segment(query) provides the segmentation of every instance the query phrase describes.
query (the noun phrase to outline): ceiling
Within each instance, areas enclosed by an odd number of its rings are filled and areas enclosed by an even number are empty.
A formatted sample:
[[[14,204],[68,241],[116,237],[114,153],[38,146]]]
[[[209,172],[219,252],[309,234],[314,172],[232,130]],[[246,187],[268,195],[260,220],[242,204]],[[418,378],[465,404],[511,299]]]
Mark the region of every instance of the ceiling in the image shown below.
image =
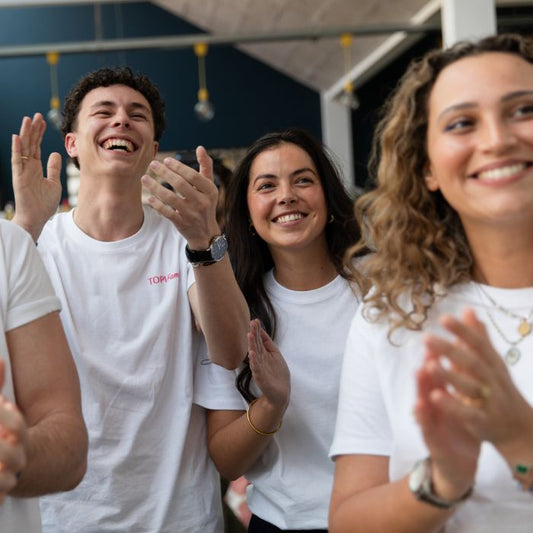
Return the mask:
[[[345,81],[353,81],[356,88],[401,53],[422,34],[397,31],[419,25],[437,27],[440,22],[441,0],[174,0],[151,0],[154,4],[196,26],[212,37],[223,37],[219,42],[235,44],[242,51],[309,87],[331,97],[340,94]],[[0,7],[33,7],[45,5],[119,3],[138,2],[142,0],[0,0]],[[347,63],[340,42],[341,29],[354,35]],[[533,0],[496,0],[496,4],[513,6],[533,5]],[[169,47],[191,45],[189,37],[197,40],[197,36],[177,36]],[[93,44],[105,46],[114,45],[110,39],[107,43],[100,41]],[[150,46],[139,41],[130,47]],[[77,43],[84,50],[87,43]],[[64,43],[67,48],[73,45]]]
[[[341,27],[358,27],[417,24],[440,23],[440,0],[216,0],[152,0],[155,4],[211,34],[237,35],[307,29],[312,30],[322,30]],[[341,90],[346,75],[342,50],[338,36],[312,40],[305,39],[276,42],[244,44],[238,45],[239,49],[306,85],[318,91]],[[355,37],[350,48],[350,77],[357,73],[360,82],[384,62],[392,60],[395,52],[400,53],[408,43],[416,39],[416,35],[382,34]],[[529,1],[498,0],[496,5],[525,5],[533,3]]]

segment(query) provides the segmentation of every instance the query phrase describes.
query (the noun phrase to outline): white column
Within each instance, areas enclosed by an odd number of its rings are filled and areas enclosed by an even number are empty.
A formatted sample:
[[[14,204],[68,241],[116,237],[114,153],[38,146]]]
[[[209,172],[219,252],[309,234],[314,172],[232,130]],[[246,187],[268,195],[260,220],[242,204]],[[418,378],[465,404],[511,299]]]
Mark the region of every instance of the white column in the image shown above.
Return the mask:
[[[477,40],[497,33],[495,0],[442,0],[441,16],[442,20],[442,28],[444,47],[448,47],[459,41],[466,40]]]
[[[352,130],[351,109],[336,102],[322,93],[321,98],[322,131],[323,141],[333,154],[341,170],[344,183],[349,194],[354,195],[355,189],[354,162],[352,140]]]

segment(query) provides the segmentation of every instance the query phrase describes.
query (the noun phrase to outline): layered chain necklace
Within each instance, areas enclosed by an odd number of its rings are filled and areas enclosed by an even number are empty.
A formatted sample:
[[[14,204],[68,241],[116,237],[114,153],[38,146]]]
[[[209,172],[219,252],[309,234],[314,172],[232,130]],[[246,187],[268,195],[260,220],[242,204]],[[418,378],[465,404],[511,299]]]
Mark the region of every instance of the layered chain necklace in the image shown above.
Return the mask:
[[[527,316],[517,314],[505,308],[495,301],[483,288],[480,284],[476,284],[480,292],[491,304],[495,308],[502,313],[511,318],[520,320],[517,329],[520,336],[517,340],[510,340],[504,333],[489,310],[486,311],[489,319],[496,331],[501,337],[510,347],[504,355],[504,359],[510,366],[515,364],[521,359],[521,352],[517,345],[533,331],[533,307],[530,311]]]

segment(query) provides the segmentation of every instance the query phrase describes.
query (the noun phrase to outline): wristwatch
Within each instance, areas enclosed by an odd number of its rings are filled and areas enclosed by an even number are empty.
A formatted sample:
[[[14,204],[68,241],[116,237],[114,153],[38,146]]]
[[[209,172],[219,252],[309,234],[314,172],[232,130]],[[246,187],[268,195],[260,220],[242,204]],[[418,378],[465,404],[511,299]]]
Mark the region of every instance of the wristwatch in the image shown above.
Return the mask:
[[[467,499],[472,493],[474,487],[470,487],[466,493],[458,499],[454,500],[446,500],[440,497],[435,494],[431,477],[431,457],[417,461],[411,471],[408,482],[409,488],[416,498],[437,507],[444,509],[449,509],[453,507],[457,504]]]
[[[205,250],[191,250],[187,243],[185,250],[187,258],[193,267],[211,265],[221,260],[224,256],[228,246],[226,236],[222,234],[221,235],[217,235],[212,238],[209,248]]]

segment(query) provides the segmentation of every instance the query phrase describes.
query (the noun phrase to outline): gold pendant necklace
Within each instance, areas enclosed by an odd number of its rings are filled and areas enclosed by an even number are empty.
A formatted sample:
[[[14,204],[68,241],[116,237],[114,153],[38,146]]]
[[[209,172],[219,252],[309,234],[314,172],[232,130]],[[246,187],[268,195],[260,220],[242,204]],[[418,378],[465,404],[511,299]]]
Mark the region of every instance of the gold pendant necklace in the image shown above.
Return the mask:
[[[520,335],[519,339],[513,341],[507,338],[499,326],[491,313],[487,310],[487,315],[494,328],[500,336],[510,347],[504,355],[504,359],[510,366],[515,364],[521,359],[521,352],[517,345],[521,342],[532,332],[533,328],[532,322],[533,314],[533,307],[527,316],[519,315],[505,308],[496,302],[483,288],[480,284],[476,284],[481,294],[499,311],[511,318],[514,318],[520,320],[517,330]]]

